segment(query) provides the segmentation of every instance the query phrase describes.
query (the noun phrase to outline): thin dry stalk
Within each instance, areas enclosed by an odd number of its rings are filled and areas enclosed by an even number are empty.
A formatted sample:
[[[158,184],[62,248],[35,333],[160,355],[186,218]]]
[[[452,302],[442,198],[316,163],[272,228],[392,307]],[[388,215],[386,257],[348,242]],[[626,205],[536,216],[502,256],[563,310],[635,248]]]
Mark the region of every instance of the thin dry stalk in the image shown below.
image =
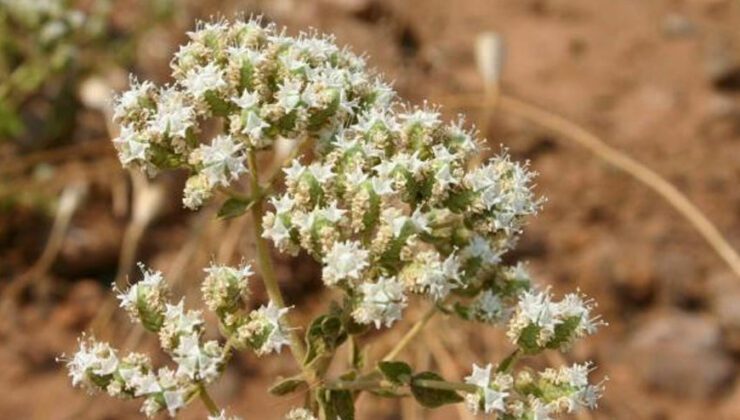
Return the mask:
[[[36,291],[43,300],[48,293],[50,285],[46,279],[46,274],[55,260],[61,249],[73,215],[82,203],[87,190],[87,183],[73,183],[66,187],[62,193],[49,238],[41,255],[31,268],[11,282],[5,289],[0,306],[0,313],[5,320],[12,319],[13,308],[19,295],[30,285],[36,282]]]
[[[450,354],[445,345],[446,340],[445,336],[437,334],[434,338],[428,328],[424,333],[425,342],[429,348],[434,361],[440,369],[444,378],[461,378],[460,369],[453,356]],[[474,420],[475,416],[462,404],[456,404],[456,409],[458,413],[458,418],[462,420]]]
[[[143,174],[136,172],[131,172],[133,192],[133,213],[132,218],[125,231],[118,263],[118,269],[114,283],[115,287],[121,288],[135,262],[136,256],[140,241],[147,228],[159,212],[164,195],[163,186],[149,182]],[[105,334],[106,325],[111,321],[116,306],[114,299],[110,298],[106,301],[90,324],[92,329],[100,334]]]
[[[624,153],[606,144],[603,140],[576,124],[556,114],[509,95],[503,93],[499,98],[498,107],[501,111],[520,117],[560,135],[565,139],[573,142],[587,149],[600,159],[631,176],[655,192],[684,217],[696,230],[736,275],[740,278],[740,256],[723,236],[714,224],[679,190],[656,172]],[[485,100],[479,95],[470,95],[455,95],[445,98],[444,102],[453,107],[485,107]]]

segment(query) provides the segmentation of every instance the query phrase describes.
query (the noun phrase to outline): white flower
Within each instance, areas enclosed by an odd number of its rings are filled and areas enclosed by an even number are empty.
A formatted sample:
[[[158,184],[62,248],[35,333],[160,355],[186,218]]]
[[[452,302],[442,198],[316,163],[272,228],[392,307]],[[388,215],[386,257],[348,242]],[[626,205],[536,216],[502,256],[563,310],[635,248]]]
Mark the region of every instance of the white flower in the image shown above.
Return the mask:
[[[180,337],[193,335],[201,332],[204,322],[201,311],[190,310],[184,311],[184,301],[182,300],[176,305],[167,304],[164,314],[164,321],[159,331],[160,343],[163,348],[168,351],[174,350]]]
[[[389,178],[372,177],[374,178],[370,178],[370,182],[372,187],[376,194],[380,196],[385,196],[394,194],[393,184],[393,180]]]
[[[186,77],[182,82],[183,86],[196,98],[202,98],[205,93],[211,91],[216,91],[228,85],[224,79],[224,71],[212,62],[204,66],[194,68],[187,72]]]
[[[211,187],[218,185],[224,186],[228,186],[230,182],[236,179],[247,170],[244,164],[245,157],[240,153],[244,145],[241,143],[237,143],[233,137],[228,135],[219,135],[213,139],[210,145],[201,145],[198,150],[203,168],[203,172],[206,176]]]
[[[115,351],[108,343],[102,342],[98,342],[93,339],[80,340],[80,347],[71,360],[67,361],[67,367],[74,386],[82,385],[92,390],[96,385],[90,375],[101,376],[105,376],[113,374],[117,369],[119,365],[119,361]]]
[[[119,158],[122,164],[126,166],[135,161],[146,162],[147,160],[147,151],[149,150],[150,146],[149,142],[138,132],[133,127],[126,125],[122,125],[120,135],[113,140],[117,150]]]
[[[477,413],[482,400],[483,411],[487,414],[495,412],[493,411],[506,412],[505,398],[510,394],[507,392],[499,391],[491,387],[491,375],[492,365],[488,363],[484,369],[474,364],[472,374],[465,378],[465,382],[480,388],[479,392],[474,394],[470,394],[466,401],[470,410],[475,414]]]
[[[414,289],[419,292],[425,293],[436,301],[443,299],[454,289],[460,287],[459,278],[459,263],[456,257],[452,254],[446,258],[444,262],[440,260],[440,255],[434,251],[425,251],[416,255],[414,264],[416,268],[413,278]]]
[[[195,121],[195,115],[193,107],[185,104],[182,93],[172,88],[165,88],[160,93],[157,111],[149,122],[149,128],[156,134],[161,136],[168,135],[178,137],[185,137],[187,130],[192,127]]]
[[[150,93],[154,90],[154,86],[151,82],[147,81],[140,83],[134,78],[132,77],[130,81],[130,88],[122,94],[116,98],[114,105],[114,113],[113,117],[115,120],[119,120],[127,116],[131,112],[142,106],[141,101],[145,100]]]
[[[170,416],[173,417],[176,415],[179,410],[185,406],[185,394],[184,390],[178,389],[163,391],[163,396],[165,403],[167,409]]]
[[[236,97],[232,97],[231,99],[236,105],[242,109],[249,109],[254,107],[259,104],[259,96],[255,93],[247,91],[249,90],[244,90],[241,95],[242,96]]]
[[[290,239],[290,232],[288,228],[283,221],[281,217],[275,216],[273,219],[272,225],[265,223],[263,232],[262,237],[268,239],[272,240],[276,245],[276,246],[280,246],[286,242]]]
[[[271,301],[267,306],[262,306],[249,314],[249,322],[245,325],[239,328],[238,335],[241,339],[253,346],[257,355],[262,355],[274,352],[280,352],[283,346],[289,345],[289,330],[283,326],[281,319],[289,310],[289,308],[280,308]]]
[[[332,172],[331,167],[327,165],[323,165],[317,162],[310,164],[308,170],[310,174],[314,177],[319,184],[323,184],[332,179],[334,175]]]
[[[138,397],[146,395],[155,394],[163,391],[163,389],[159,383],[158,378],[154,373],[150,372],[144,375],[137,375],[132,377],[129,382],[131,383],[135,391],[135,396]]]
[[[231,416],[227,415],[225,410],[221,410],[219,414],[217,415],[209,415],[206,420],[242,420],[242,418],[237,416]]]
[[[116,297],[120,300],[120,307],[130,311],[135,310],[140,294],[140,289],[162,290],[166,287],[162,273],[158,271],[147,270],[144,265],[140,263],[139,266],[142,271],[144,278],[130,287],[124,292],[118,293]]]
[[[308,410],[304,408],[294,408],[289,411],[286,415],[284,420],[317,420],[317,418]]]
[[[486,290],[478,295],[471,306],[472,314],[478,320],[490,323],[496,322],[502,319],[504,315],[504,307],[501,298],[490,290]]]
[[[373,323],[377,329],[382,325],[389,327],[397,320],[401,319],[403,310],[407,304],[407,300],[404,291],[404,285],[394,277],[380,277],[375,283],[367,282],[360,284],[360,290],[362,294],[362,299],[352,314],[355,320],[359,323],[364,324]]]
[[[532,324],[538,328],[537,343],[541,347],[547,345],[553,337],[557,326],[567,322],[569,336],[558,336],[558,344],[563,348],[567,347],[576,339],[588,334],[593,334],[603,322],[597,317],[591,317],[592,304],[590,300],[586,300],[575,294],[567,295],[561,302],[553,302],[548,288],[544,291],[529,290],[524,292],[520,295],[515,314],[510,321],[507,335],[516,343],[522,331]],[[577,323],[573,324],[574,319]]]
[[[283,83],[279,88],[276,94],[276,99],[278,104],[285,109],[286,113],[291,111],[299,104],[301,97],[301,82],[295,79],[290,79]]]
[[[488,265],[494,265],[500,263],[500,255],[492,250],[489,242],[483,237],[477,234],[471,238],[471,239],[468,245],[463,251],[463,255],[469,258],[480,258],[482,263]]]
[[[250,136],[252,139],[257,140],[261,139],[263,135],[263,129],[270,126],[253,110],[248,111],[244,125],[242,128],[241,132]]]
[[[333,286],[343,280],[359,280],[363,270],[369,265],[369,252],[363,248],[359,242],[355,241],[347,241],[343,242],[336,242],[332,248],[325,256],[322,277],[325,284],[329,286]]]
[[[199,335],[195,334],[185,335],[180,337],[178,346],[173,353],[173,359],[178,365],[176,375],[183,375],[193,381],[201,381],[205,383],[213,382],[219,376],[219,370],[223,363],[223,358],[221,353],[221,349],[215,341],[210,342],[201,347]]]
[[[204,269],[207,275],[202,284],[201,289],[202,295],[207,307],[214,312],[224,311],[228,313],[234,311],[240,307],[244,299],[248,298],[249,294],[248,283],[248,278],[254,274],[252,267],[248,264],[244,264],[239,267],[233,267],[225,265],[220,265],[212,263],[208,268]],[[219,313],[219,316],[225,316],[225,313]]]
[[[323,218],[332,223],[338,223],[342,218],[342,217],[346,212],[346,210],[337,208],[337,201],[331,203],[326,207],[320,209],[320,213]]]
[[[290,195],[285,195],[278,198],[274,197],[270,198],[270,203],[274,206],[276,214],[282,214],[292,211],[295,201]]]
[[[306,169],[304,165],[302,165],[298,159],[293,159],[290,167],[284,168],[283,171],[286,176],[286,182],[296,182],[301,175],[303,174]]]
[[[183,193],[183,205],[187,208],[197,210],[206,201],[211,198],[213,191],[208,178],[206,174],[202,173],[197,173],[187,179]]]

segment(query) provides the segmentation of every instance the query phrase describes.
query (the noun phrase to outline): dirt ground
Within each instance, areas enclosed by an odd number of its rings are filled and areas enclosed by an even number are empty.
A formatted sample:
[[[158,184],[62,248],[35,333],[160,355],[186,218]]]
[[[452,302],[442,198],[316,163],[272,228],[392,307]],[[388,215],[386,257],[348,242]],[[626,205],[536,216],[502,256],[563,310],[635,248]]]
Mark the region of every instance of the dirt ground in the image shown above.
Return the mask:
[[[445,105],[453,94],[482,92],[474,55],[476,36],[490,30],[504,37],[507,52],[502,83],[503,91],[568,117],[655,170],[685,193],[715,224],[737,250],[740,245],[740,2],[725,0],[444,0],[276,0],[259,2],[240,1],[200,2],[188,6],[192,15],[260,13],[295,32],[312,27],[335,34],[339,43],[368,54],[369,63],[393,80],[401,96],[416,104],[426,100]],[[489,129],[483,134],[495,151],[502,143],[516,158],[527,159],[539,174],[537,191],[549,198],[542,213],[532,220],[513,258],[526,260],[539,281],[559,292],[579,288],[600,303],[598,310],[610,325],[566,354],[567,361],[593,359],[598,367],[593,376],[609,378],[600,409],[582,418],[615,419],[740,419],[740,381],[736,380],[740,357],[740,280],[678,213],[647,188],[568,141],[516,117],[496,111],[486,125],[480,110],[444,107],[445,114],[466,113],[470,122]],[[74,348],[75,338],[101,306],[114,272],[127,217],[113,208],[114,187],[123,177],[109,153],[98,158],[107,171],[93,187],[85,208],[77,214],[49,276],[54,290],[44,306],[32,297],[18,310],[14,328],[0,335],[0,419],[110,419],[137,418],[138,404],[99,397],[92,399],[71,387],[55,357]],[[174,205],[165,209],[144,237],[138,258],[169,271],[184,258],[182,290],[192,292],[199,275],[189,278],[231,239],[237,251],[250,248],[247,240],[227,232],[244,232],[245,222],[203,222],[208,215],[193,215],[178,209],[178,178],[163,182]],[[292,372],[288,357],[257,358],[245,355],[215,389],[213,398],[247,419],[277,419],[298,401],[284,401],[267,395],[268,377]],[[0,275],[4,283],[21,275],[39,256],[52,222],[37,211],[20,208],[0,215]],[[426,338],[431,343],[445,333],[439,359],[453,355],[443,369],[464,376],[472,362],[500,356],[505,342],[494,329],[455,329],[453,320],[440,319]],[[317,311],[326,300],[316,290],[316,266],[306,261],[281,264],[280,271],[292,300]],[[183,36],[171,28],[152,33],[154,43],[145,43],[137,73],[162,81],[168,59]],[[404,405],[367,397],[360,403],[359,419],[457,418],[458,410],[420,411]],[[206,251],[182,254],[195,234]],[[182,418],[204,418],[204,411],[196,402]],[[112,337],[124,341],[127,327],[124,319]],[[386,344],[400,336],[403,325],[384,335]],[[420,354],[409,352],[406,358],[429,364]],[[101,116],[91,117],[93,126],[105,126]],[[553,356],[532,363],[552,363]]]

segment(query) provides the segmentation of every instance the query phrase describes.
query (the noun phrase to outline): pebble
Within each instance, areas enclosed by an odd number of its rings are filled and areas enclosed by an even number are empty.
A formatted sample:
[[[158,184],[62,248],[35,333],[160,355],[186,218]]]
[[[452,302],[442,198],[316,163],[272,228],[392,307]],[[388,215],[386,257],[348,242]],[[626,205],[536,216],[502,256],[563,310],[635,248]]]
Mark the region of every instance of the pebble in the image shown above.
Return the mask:
[[[727,389],[735,374],[735,366],[732,359],[722,346],[722,337],[720,325],[708,317],[675,311],[657,313],[643,321],[629,342],[628,353],[635,371],[645,383],[659,391],[679,397],[704,398],[717,395],[720,390]]]

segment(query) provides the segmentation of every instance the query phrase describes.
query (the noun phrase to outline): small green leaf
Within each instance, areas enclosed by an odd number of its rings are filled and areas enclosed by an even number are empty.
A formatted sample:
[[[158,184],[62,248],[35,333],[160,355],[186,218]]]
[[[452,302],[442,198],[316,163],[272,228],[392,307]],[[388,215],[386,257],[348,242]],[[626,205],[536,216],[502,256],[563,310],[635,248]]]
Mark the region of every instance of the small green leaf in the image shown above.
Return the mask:
[[[450,390],[442,390],[420,386],[415,382],[418,380],[430,380],[445,381],[442,377],[436,373],[427,371],[414,375],[410,383],[411,391],[415,399],[423,406],[427,408],[436,408],[443,405],[461,402],[463,399],[457,392]]]
[[[322,332],[321,328],[322,322],[326,319],[326,315],[321,315],[313,320],[306,331],[305,340],[307,350],[304,362],[304,365],[308,365],[321,355],[325,353],[327,349],[323,340],[322,339]]]
[[[522,330],[518,339],[517,343],[522,350],[527,354],[534,354],[540,352],[543,348],[537,343],[537,339],[541,328],[534,324],[530,324]]]
[[[206,101],[214,115],[222,117],[228,116],[230,111],[231,105],[230,107],[229,103],[220,98],[215,92],[211,91],[207,91],[204,96]]]
[[[219,218],[224,219],[229,219],[243,215],[253,205],[255,201],[251,198],[248,199],[231,197],[225,201],[219,210],[217,214]]]
[[[407,363],[398,361],[381,361],[378,365],[378,367],[385,378],[394,384],[399,386],[407,384],[411,381],[411,377],[413,373],[412,368]]]
[[[291,377],[289,378],[281,379],[271,386],[268,391],[273,395],[280,396],[286,395],[295,392],[300,386],[307,385],[306,381],[299,377]]]
[[[331,420],[354,420],[354,400],[351,392],[344,390],[322,390],[324,391],[319,393],[319,400],[323,413],[322,419]]]

